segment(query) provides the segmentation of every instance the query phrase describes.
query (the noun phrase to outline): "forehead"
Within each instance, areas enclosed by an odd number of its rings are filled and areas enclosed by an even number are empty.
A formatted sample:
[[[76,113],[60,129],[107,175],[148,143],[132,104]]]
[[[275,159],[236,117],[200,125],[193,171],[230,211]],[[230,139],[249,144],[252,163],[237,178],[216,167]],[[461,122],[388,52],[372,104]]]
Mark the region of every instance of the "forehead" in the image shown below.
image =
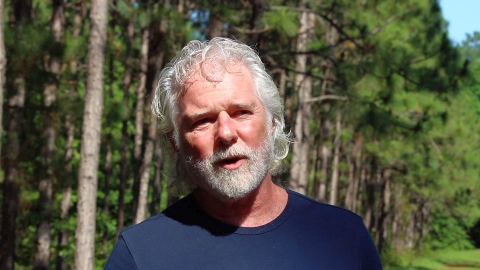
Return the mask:
[[[216,90],[218,91],[231,89],[235,89],[240,92],[244,92],[243,90],[253,91],[256,96],[253,79],[251,72],[244,64],[233,60],[229,61],[221,60],[207,60],[195,65],[189,75],[185,78],[180,96],[181,99],[190,94],[196,94],[199,92],[210,90]]]
[[[201,114],[201,111],[215,111],[227,109],[230,107],[253,107],[258,108],[263,107],[263,103],[256,93],[250,70],[242,64],[229,65],[229,69],[215,70],[208,70],[199,66],[189,77],[185,82],[183,91],[179,99],[179,113],[184,116],[188,115]]]

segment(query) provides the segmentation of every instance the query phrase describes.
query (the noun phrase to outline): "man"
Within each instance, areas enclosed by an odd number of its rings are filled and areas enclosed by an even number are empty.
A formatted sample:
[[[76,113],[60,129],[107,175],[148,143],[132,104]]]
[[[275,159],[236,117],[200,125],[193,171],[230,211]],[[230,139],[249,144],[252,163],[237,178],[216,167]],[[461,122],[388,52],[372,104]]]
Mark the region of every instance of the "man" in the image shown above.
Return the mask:
[[[284,131],[283,106],[276,87],[257,54],[245,44],[224,38],[215,38],[208,42],[191,41],[161,73],[152,108],[160,119],[160,128],[171,143],[171,185],[178,192],[193,192],[188,195],[161,213],[123,231],[107,262],[106,269],[382,269],[378,253],[360,217],[346,210],[314,201],[304,196],[279,186],[272,181],[272,175],[279,172],[280,161],[287,155],[290,139]]]

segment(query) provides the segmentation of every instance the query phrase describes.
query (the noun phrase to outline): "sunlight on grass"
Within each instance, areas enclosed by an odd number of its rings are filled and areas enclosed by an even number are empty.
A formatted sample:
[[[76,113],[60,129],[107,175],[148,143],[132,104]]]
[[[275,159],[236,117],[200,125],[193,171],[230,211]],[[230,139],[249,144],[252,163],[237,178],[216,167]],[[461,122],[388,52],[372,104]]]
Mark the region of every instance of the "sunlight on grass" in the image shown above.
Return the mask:
[[[462,250],[464,251],[448,250],[438,251],[420,258],[409,259],[398,265],[385,267],[386,270],[405,270],[409,269],[416,270],[480,270],[480,248],[475,250]]]

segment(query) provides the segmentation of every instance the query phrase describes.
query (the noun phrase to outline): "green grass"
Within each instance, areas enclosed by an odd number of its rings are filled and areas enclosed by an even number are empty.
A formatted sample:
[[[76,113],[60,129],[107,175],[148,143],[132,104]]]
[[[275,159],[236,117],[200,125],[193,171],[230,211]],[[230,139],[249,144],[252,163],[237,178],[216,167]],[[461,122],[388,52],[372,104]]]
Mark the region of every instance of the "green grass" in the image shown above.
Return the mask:
[[[405,269],[419,270],[480,270],[480,248],[475,250],[464,250],[460,251],[456,250],[448,250],[438,251],[428,255],[419,258],[407,259],[398,265],[384,267],[387,270],[407,270]]]

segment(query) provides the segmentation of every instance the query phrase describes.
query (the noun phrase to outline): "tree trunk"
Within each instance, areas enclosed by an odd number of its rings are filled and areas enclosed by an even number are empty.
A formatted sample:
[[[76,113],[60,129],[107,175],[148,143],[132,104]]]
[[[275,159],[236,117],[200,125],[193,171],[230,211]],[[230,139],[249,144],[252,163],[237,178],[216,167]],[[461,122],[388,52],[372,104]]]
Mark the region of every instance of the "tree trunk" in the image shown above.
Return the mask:
[[[1,253],[0,269],[14,269],[16,230],[16,221],[19,199],[19,189],[21,182],[21,174],[19,169],[20,141],[22,130],[22,120],[25,102],[26,92],[25,79],[21,73],[15,81],[16,92],[11,95],[7,104],[8,117],[7,130],[7,147],[8,151],[5,155],[5,176],[3,184],[2,221],[1,222]]]
[[[157,22],[152,23],[150,26],[150,35],[146,35],[149,37],[149,44],[148,48],[153,48],[149,50],[148,71],[146,79],[147,90],[145,103],[148,104],[147,110],[149,111],[144,114],[150,116],[144,120],[148,128],[147,138],[145,142],[145,148],[140,172],[138,203],[134,223],[140,222],[146,218],[148,207],[148,190],[151,164],[156,140],[157,120],[156,115],[149,109],[153,99],[153,92],[157,85],[157,81],[162,68],[165,51],[165,44],[164,40],[166,28],[166,21]]]
[[[152,191],[152,199],[150,205],[150,215],[154,215],[159,212],[159,208],[161,201],[162,185],[163,163],[163,157],[161,143],[161,137],[156,135],[155,148],[155,172]]]
[[[101,130],[101,123],[103,108],[103,72],[105,59],[106,33],[108,14],[108,0],[92,0],[90,17],[91,21],[88,54],[87,80],[82,131],[82,135],[81,158],[79,172],[78,196],[77,209],[78,213],[76,234],[75,269],[93,269],[94,263],[95,225],[96,202],[99,153]]]
[[[146,218],[148,203],[148,189],[151,164],[152,159],[154,150],[156,133],[157,119],[155,115],[151,113],[150,117],[150,124],[148,130],[148,136],[145,144],[145,148],[144,157],[141,169],[140,182],[138,201],[138,205],[134,222],[136,224],[142,221]]]
[[[66,221],[71,206],[72,190],[72,185],[74,180],[73,171],[73,164],[72,160],[73,156],[73,145],[75,134],[75,118],[73,113],[67,110],[64,123],[65,129],[64,175],[62,183],[62,197],[60,205],[60,219],[63,223]],[[57,251],[56,270],[68,270],[68,265],[66,257],[62,251],[68,247],[70,239],[71,231],[67,229],[64,229],[59,232],[57,243],[58,246]],[[77,0],[75,4],[76,10],[73,21],[73,36],[76,40],[80,35],[82,24],[86,15],[86,5],[84,0]],[[73,58],[69,63],[71,73],[70,77],[72,81],[78,81],[78,76],[77,71],[79,65],[77,59]],[[77,89],[77,85],[74,84],[65,89],[67,98],[73,99],[78,97]]]
[[[208,23],[208,34],[206,38],[211,39],[215,37],[220,37],[225,35],[224,26],[224,21],[223,21],[218,13],[218,10],[211,10]],[[219,1],[211,0],[210,3],[213,6],[217,6],[223,4]]]
[[[104,192],[103,207],[103,213],[105,217],[108,217],[110,213],[110,191],[111,187],[112,167],[112,129],[113,119],[114,117],[111,109],[106,115],[107,131],[105,135],[105,139],[104,143],[105,147],[104,180],[103,194]],[[109,52],[108,63],[108,75],[109,79],[108,92],[108,96],[110,102],[114,102],[114,90],[115,72],[114,60],[115,56],[115,52],[112,48]],[[117,11],[117,1],[113,1],[113,7],[111,17],[110,28],[113,32],[116,27],[117,19],[119,15]],[[102,236],[104,252],[108,254],[108,250],[109,230],[105,229]],[[113,39],[109,41],[113,44]]]
[[[332,167],[331,186],[330,193],[330,197],[329,204],[334,205],[336,205],[337,201],[338,192],[339,170],[338,166],[339,166],[340,155],[341,135],[342,126],[341,125],[341,112],[337,109],[336,116],[336,134],[334,142],[334,153]]]
[[[251,16],[249,24],[249,29],[253,32],[249,34],[249,44],[253,45],[257,45],[260,41],[260,34],[255,31],[260,29],[262,19],[264,11],[265,11],[266,5],[264,0],[249,0],[250,4],[251,4],[252,8]]]
[[[344,207],[347,209],[352,210],[353,204],[352,202],[356,199],[355,198],[356,194],[354,194],[355,176],[355,172],[356,168],[355,167],[355,163],[353,160],[353,153],[346,157],[348,168],[348,184],[346,192],[345,197]]]
[[[364,222],[366,227],[370,230],[374,227],[373,226],[374,221],[372,221],[373,217],[374,205],[375,200],[374,199],[374,187],[373,180],[375,169],[376,171],[375,165],[375,161],[373,158],[369,165],[368,166],[368,167],[364,173],[364,187],[366,191],[366,198],[363,198],[362,204],[366,206],[365,207]]]
[[[26,94],[26,86],[25,75],[21,69],[14,80],[13,87],[8,94],[7,109],[6,109],[8,117],[6,143],[8,151],[5,153],[3,166],[5,170],[3,182],[3,190],[1,222],[0,248],[1,252],[0,257],[0,269],[10,270],[14,268],[16,236],[16,220],[18,212],[19,197],[19,193],[22,177],[19,163],[20,149],[22,133],[23,132],[22,121],[24,111]],[[18,2],[12,1],[10,12],[10,23],[16,32],[21,32],[21,25],[16,23],[30,18],[31,12],[31,1],[26,1]],[[3,99],[0,102],[3,108]]]
[[[322,201],[326,201],[327,181],[328,168],[329,160],[331,155],[331,151],[329,147],[327,145],[323,144],[321,147],[321,176],[317,194],[317,200]]]
[[[350,210],[354,212],[356,211],[356,205],[358,192],[360,183],[359,174],[361,167],[361,157],[363,138],[359,132],[355,134],[354,142],[351,155],[348,159],[349,171],[349,182],[347,190],[347,194],[345,200],[345,207]]]
[[[64,178],[65,185],[62,189],[62,197],[60,205],[60,220],[64,223],[70,209],[71,198],[72,194],[72,190],[71,185],[73,176],[72,175],[72,165],[73,149],[73,145],[75,130],[75,126],[71,123],[70,118],[67,114],[67,118],[65,122],[66,136],[64,162],[65,162],[64,171],[65,171]],[[70,234],[70,230],[64,229],[59,233],[58,240],[56,270],[67,270],[68,266],[64,256],[61,255],[61,251],[68,246]]]
[[[133,202],[134,224],[137,219],[137,211],[139,207],[138,203],[139,201],[140,183],[140,179],[142,175],[142,151],[143,131],[145,119],[144,112],[145,106],[146,86],[148,66],[149,37],[151,30],[147,27],[142,30],[142,37],[140,67],[140,80],[137,89],[135,123],[134,153],[134,163],[135,167],[134,169]]]
[[[51,235],[50,235],[52,208],[52,184],[54,175],[52,165],[53,154],[55,150],[56,131],[54,125],[55,118],[57,113],[53,106],[56,99],[59,78],[61,71],[61,55],[50,55],[48,66],[48,70],[55,79],[47,83],[43,94],[44,98],[44,121],[43,138],[44,140],[42,152],[42,168],[43,170],[39,184],[39,200],[38,202],[40,211],[39,214],[43,219],[37,229],[36,242],[36,249],[34,269],[49,269],[50,259]],[[64,30],[64,5],[62,0],[55,0],[53,3],[53,12],[51,22],[51,29],[57,46],[60,45]]]
[[[388,229],[387,231],[388,223],[388,218],[390,214],[391,190],[391,184],[390,175],[391,173],[389,168],[387,168],[383,171],[382,178],[382,186],[383,188],[381,196],[383,200],[381,204],[381,212],[379,218],[378,226],[376,231],[377,243],[377,247],[380,253],[383,251],[388,235]]]
[[[130,113],[123,118],[122,123],[122,131],[121,154],[121,160],[119,192],[117,219],[117,228],[116,232],[117,238],[124,225],[124,215],[125,193],[126,185],[129,175],[129,168],[130,168],[128,160],[129,144],[130,140],[128,131],[129,117]],[[128,24],[127,29],[126,52],[125,70],[122,82],[123,94],[124,92],[123,104],[125,108],[129,108],[130,94],[130,89],[132,77],[132,47],[134,36],[134,24],[133,15],[131,15]],[[131,0],[130,5],[131,9],[135,4],[135,0]]]
[[[306,54],[298,54],[296,57],[296,69],[297,73],[295,86],[298,92],[298,106],[296,111],[294,132],[296,141],[293,145],[293,154],[290,172],[290,187],[294,190],[302,194],[306,194],[308,179],[308,168],[310,148],[309,142],[310,126],[311,104],[307,102],[311,95],[312,87],[312,78],[307,73],[307,61],[309,60]],[[308,42],[311,38],[314,27],[314,14],[304,10],[301,14],[299,34],[297,38],[296,50],[300,52],[306,51]]]
[[[4,0],[0,0],[0,138],[2,138],[3,130],[3,108],[4,92],[4,88],[6,76],[5,77],[6,72],[7,60],[5,48],[4,31]],[[1,148],[2,144],[0,142],[0,167],[2,164],[2,155]]]

